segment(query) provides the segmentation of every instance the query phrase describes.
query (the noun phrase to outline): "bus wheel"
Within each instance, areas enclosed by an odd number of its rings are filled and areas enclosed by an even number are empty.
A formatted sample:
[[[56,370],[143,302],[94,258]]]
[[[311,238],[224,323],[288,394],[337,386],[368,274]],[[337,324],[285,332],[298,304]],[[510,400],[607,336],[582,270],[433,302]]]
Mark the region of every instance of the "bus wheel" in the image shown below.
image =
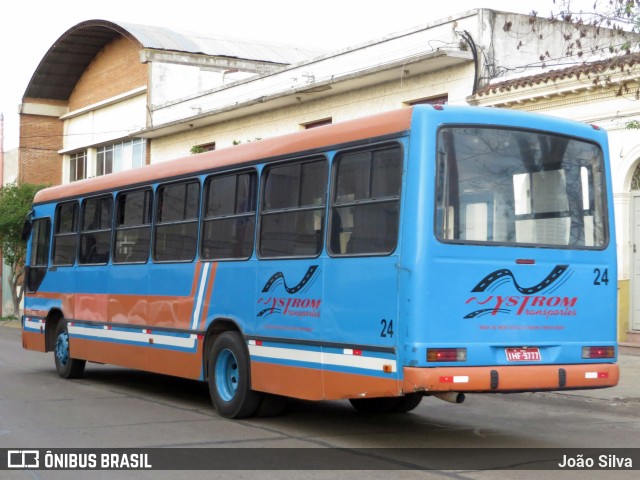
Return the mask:
[[[284,414],[288,405],[288,398],[283,396],[272,394],[263,394],[263,398],[256,414],[259,417],[276,417]]]
[[[423,396],[420,394],[414,393],[410,393],[412,394],[407,394],[401,397],[397,397],[401,400],[395,410],[396,413],[405,413],[413,410],[421,403]]]
[[[404,396],[396,397],[362,398],[349,400],[351,404],[358,412],[366,414],[378,414],[405,413],[414,409],[418,406],[422,399],[421,395],[412,393]]]
[[[59,376],[66,379],[78,378],[82,376],[86,365],[86,360],[71,359],[69,347],[69,336],[66,321],[60,320],[57,325],[56,330],[56,340],[54,354],[56,369]]]
[[[216,409],[221,416],[228,418],[242,418],[254,415],[259,408],[262,398],[260,393],[251,390],[250,385],[249,361],[245,346],[241,336],[236,332],[227,331],[217,337],[212,348],[209,360],[209,375],[208,380],[211,399]]]

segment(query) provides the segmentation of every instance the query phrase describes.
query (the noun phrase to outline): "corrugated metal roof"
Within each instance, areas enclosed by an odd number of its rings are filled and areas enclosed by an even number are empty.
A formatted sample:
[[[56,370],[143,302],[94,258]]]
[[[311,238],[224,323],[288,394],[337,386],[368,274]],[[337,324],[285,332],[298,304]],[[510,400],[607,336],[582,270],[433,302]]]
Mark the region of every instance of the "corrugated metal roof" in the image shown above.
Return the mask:
[[[50,48],[41,61],[33,75],[23,97],[59,100],[68,100],[77,82],[97,53],[106,45],[119,36],[123,36],[137,43],[141,49],[144,48],[266,62],[276,65],[288,65],[306,61],[322,53],[291,46],[269,44],[196,33],[178,32],[167,28],[101,20],[89,20],[76,25],[63,34]]]
[[[292,46],[249,41],[244,39],[225,37],[217,37],[201,33],[180,31],[159,27],[119,23],[124,28],[128,31],[146,48],[183,52],[269,62],[288,65],[305,61],[322,53],[317,51],[307,50]]]

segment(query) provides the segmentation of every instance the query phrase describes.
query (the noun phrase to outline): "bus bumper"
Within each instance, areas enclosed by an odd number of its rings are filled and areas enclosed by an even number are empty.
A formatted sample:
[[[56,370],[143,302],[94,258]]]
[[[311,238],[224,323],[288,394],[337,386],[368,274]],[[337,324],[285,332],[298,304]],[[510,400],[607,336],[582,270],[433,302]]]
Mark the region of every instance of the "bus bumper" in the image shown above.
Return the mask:
[[[404,367],[403,393],[416,392],[501,392],[546,391],[553,390],[600,388],[616,386],[620,377],[618,364],[606,363],[593,364],[496,366],[478,367],[444,367],[426,368]]]

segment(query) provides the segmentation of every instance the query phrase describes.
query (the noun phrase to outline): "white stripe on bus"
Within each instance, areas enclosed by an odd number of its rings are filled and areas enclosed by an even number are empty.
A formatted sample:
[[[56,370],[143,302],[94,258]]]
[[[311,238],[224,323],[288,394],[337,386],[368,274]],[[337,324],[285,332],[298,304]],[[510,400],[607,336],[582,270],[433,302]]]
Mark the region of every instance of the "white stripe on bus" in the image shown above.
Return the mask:
[[[271,359],[295,361],[301,362],[357,368],[369,370],[382,371],[384,366],[391,365],[391,372],[396,372],[396,360],[380,358],[340,354],[284,348],[253,345],[249,344],[249,351],[251,356],[267,358]]]

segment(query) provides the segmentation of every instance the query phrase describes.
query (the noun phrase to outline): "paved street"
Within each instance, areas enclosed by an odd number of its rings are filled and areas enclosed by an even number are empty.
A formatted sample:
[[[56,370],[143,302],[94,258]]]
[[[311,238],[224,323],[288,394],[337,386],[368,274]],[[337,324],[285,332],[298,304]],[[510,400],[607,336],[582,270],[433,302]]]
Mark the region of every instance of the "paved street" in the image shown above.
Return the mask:
[[[65,381],[56,376],[52,355],[22,350],[19,328],[0,326],[0,448],[52,448],[177,447],[200,448],[238,447],[274,448],[285,447],[334,447],[355,448],[416,447],[427,448],[458,447],[607,448],[640,447],[640,389],[638,379],[640,357],[621,356],[622,380],[620,388],[588,393],[489,395],[468,395],[465,404],[455,405],[427,397],[413,413],[380,417],[359,415],[345,402],[291,402],[289,412],[281,417],[235,421],[220,418],[211,407],[206,386],[201,383],[89,363],[84,379]],[[469,479],[510,478],[556,478],[565,472],[540,471],[477,472],[366,471],[367,478],[465,478]],[[86,478],[87,472],[19,471],[0,472],[0,478],[17,479],[29,478],[48,479]],[[135,478],[176,478],[176,471],[135,472]],[[92,478],[132,478],[132,472],[92,472]],[[599,478],[631,478],[632,472],[600,471]],[[262,478],[301,478],[292,472],[263,472]],[[211,478],[211,472],[189,472],[179,476],[187,478]],[[228,472],[228,478],[254,478],[255,472]],[[330,472],[305,472],[304,478],[332,478]],[[362,471],[341,472],[341,478],[362,478]]]

